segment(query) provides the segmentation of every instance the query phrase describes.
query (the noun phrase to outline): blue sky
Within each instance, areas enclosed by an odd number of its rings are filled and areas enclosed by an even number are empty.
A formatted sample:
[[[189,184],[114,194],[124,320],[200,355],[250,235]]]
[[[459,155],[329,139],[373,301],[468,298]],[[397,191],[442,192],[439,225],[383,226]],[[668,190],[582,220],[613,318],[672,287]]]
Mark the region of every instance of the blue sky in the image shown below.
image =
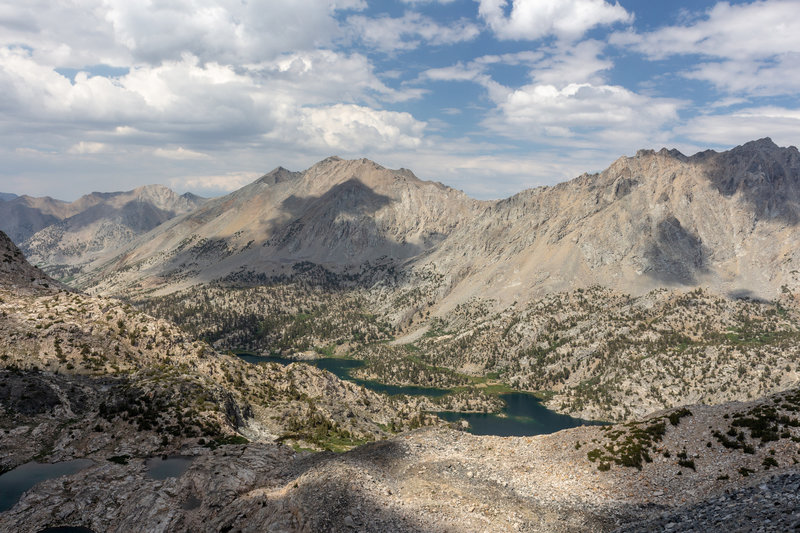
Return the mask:
[[[278,165],[299,171],[330,155],[370,158],[386,166],[411,168],[420,178],[438,180],[480,198],[502,198],[525,188],[556,183],[586,172],[600,171],[617,158],[643,148],[674,147],[688,153],[710,148],[721,150],[767,135],[782,146],[797,145],[800,129],[800,0],[773,0],[732,2],[619,0],[292,0],[184,0],[132,2],[128,0],[0,1],[0,187],[0,191],[72,199],[92,191],[127,190],[150,182],[211,196],[237,189]]]

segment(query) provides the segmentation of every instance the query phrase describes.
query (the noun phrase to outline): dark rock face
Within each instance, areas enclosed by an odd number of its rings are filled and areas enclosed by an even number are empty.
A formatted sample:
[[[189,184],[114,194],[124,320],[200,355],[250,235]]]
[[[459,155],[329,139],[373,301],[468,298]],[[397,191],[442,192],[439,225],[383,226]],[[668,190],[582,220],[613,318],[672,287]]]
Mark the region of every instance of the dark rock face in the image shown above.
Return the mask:
[[[657,224],[657,233],[645,252],[645,256],[653,267],[652,274],[666,282],[693,285],[697,282],[696,273],[706,269],[706,263],[709,252],[705,248],[698,237],[683,227],[677,218],[671,216],[664,219]]]
[[[61,405],[61,400],[50,382],[44,379],[38,374],[27,372],[23,374],[11,371],[0,371],[0,405],[11,415],[16,414],[31,415],[52,412],[57,406]]]

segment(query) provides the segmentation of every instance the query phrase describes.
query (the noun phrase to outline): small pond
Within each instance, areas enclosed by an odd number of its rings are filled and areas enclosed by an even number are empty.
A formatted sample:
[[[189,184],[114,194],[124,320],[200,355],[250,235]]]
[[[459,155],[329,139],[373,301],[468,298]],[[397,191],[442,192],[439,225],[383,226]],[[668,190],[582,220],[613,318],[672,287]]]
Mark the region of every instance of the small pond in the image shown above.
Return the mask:
[[[439,417],[451,422],[468,421],[470,433],[478,435],[513,436],[528,436],[551,433],[564,429],[585,425],[601,423],[575,418],[554,412],[543,406],[538,398],[527,392],[515,392],[499,395],[506,403],[506,407],[499,413],[480,413],[436,412]],[[330,371],[342,379],[362,385],[374,391],[391,395],[397,394],[439,396],[446,394],[451,390],[434,388],[394,386],[355,378],[350,375],[350,370],[365,365],[363,361],[350,359],[330,358],[322,358],[317,360],[301,361]],[[261,356],[239,352],[239,357],[250,363],[272,362],[285,365],[297,361],[277,356]]]
[[[161,480],[173,477],[179,477],[188,470],[194,458],[185,456],[169,456],[165,458],[161,457],[154,457],[146,460],[147,474],[154,479]]]
[[[49,464],[45,463],[29,462],[0,475],[0,513],[9,510],[16,504],[24,493],[38,483],[60,477],[74,474],[92,465],[93,461],[86,459],[76,459],[74,460]]]

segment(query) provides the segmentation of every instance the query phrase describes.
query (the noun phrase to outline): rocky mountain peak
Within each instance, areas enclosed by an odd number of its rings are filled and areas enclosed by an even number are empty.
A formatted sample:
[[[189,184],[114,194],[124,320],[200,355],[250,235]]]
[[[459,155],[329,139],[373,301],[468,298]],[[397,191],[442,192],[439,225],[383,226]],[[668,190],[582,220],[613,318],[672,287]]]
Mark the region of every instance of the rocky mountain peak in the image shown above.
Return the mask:
[[[293,172],[281,166],[280,166],[259,178],[255,183],[258,183],[268,185],[273,185],[290,181],[297,179],[302,174],[299,172]]]
[[[319,196],[336,187],[352,180],[358,181],[375,192],[386,193],[397,188],[401,184],[412,184],[419,186],[425,183],[408,170],[396,170],[388,169],[373,161],[365,158],[351,160],[347,160],[336,157],[330,157],[314,165],[304,172],[303,186],[305,191],[314,196]]]
[[[745,144],[738,146],[731,150],[733,152],[743,150],[778,150],[781,148],[769,137],[759,139],[747,142]]]

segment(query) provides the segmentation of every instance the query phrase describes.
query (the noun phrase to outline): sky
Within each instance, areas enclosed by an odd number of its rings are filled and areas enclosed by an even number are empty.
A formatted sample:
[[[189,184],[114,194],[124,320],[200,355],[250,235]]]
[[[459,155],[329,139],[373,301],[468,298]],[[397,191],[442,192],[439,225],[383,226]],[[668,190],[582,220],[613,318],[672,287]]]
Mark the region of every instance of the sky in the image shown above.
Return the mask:
[[[618,0],[163,0],[0,0],[0,191],[71,200],[93,191],[119,191],[154,182],[205,196],[225,195],[278,166],[300,171],[327,157],[368,158],[390,168],[410,168],[419,178],[440,181],[478,198],[503,198],[530,187],[549,185],[607,167],[613,160],[643,148],[676,148],[688,154],[707,149],[723,150],[765,136],[782,146],[798,145],[800,133],[800,0],[714,2],[702,0]]]

